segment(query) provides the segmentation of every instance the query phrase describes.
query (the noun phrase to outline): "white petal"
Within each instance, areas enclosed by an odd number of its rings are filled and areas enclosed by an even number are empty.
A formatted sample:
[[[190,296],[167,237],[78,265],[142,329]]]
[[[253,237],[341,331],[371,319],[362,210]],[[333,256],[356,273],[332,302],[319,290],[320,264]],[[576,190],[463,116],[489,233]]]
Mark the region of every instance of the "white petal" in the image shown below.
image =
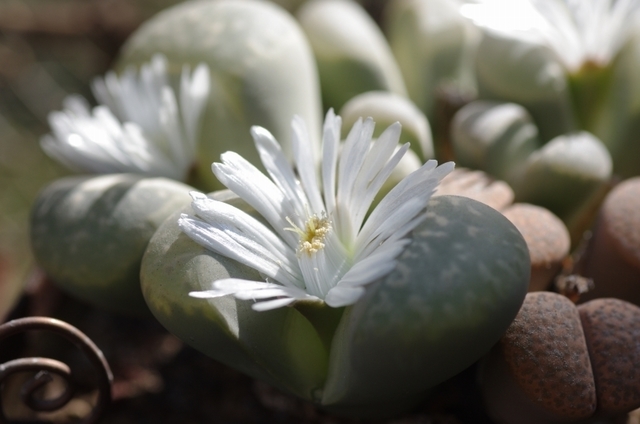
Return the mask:
[[[228,295],[234,295],[245,292],[250,291],[263,289],[267,290],[276,289],[282,289],[283,287],[279,285],[265,282],[233,278],[228,278],[215,281],[212,283],[213,288],[209,290],[197,291],[190,292],[188,296],[200,298],[213,298]]]
[[[393,270],[397,264],[396,258],[402,253],[405,248],[411,241],[410,239],[402,239],[391,242],[387,241],[378,247],[372,253],[355,263],[338,284],[338,286],[352,287],[365,285],[385,276]]]
[[[436,161],[428,161],[418,170],[409,175],[394,187],[380,202],[368,218],[358,236],[356,247],[357,251],[361,250],[381,233],[381,228],[389,228],[389,225],[399,228],[414,217],[421,209],[425,207],[440,181],[453,170],[454,164],[451,162],[443,164],[435,169]],[[413,216],[409,213],[410,209],[416,211]],[[421,207],[416,202],[422,203]],[[403,212],[398,212],[400,208]],[[395,215],[395,219],[390,219]],[[400,217],[404,221],[399,221]]]
[[[324,300],[330,306],[335,308],[352,305],[358,301],[362,296],[365,292],[364,288],[360,287],[342,287],[338,286],[331,289],[326,296]]]
[[[301,227],[300,217],[296,215],[297,211],[290,201],[277,186],[254,166],[234,152],[227,152],[221,156],[223,163],[213,163],[212,168],[219,181],[245,201],[264,217],[278,234],[293,249],[297,248],[298,241],[296,235],[283,229],[290,227],[287,217],[293,220],[297,218]]]
[[[224,230],[183,214],[178,221],[179,228],[193,240],[204,247],[250,267],[271,278],[285,285],[293,287],[303,284],[295,279],[282,267],[282,263],[270,251],[244,235],[236,232],[231,229]]]
[[[253,217],[229,204],[211,199],[203,194],[194,191],[190,193],[193,199],[192,206],[198,216],[211,225],[226,230],[228,235],[235,233],[240,234],[244,237],[234,239],[242,245],[244,239],[256,242],[273,255],[274,262],[278,263],[290,274],[292,279],[303,281],[300,273],[295,251],[288,246],[268,228]],[[250,243],[246,248],[250,248],[254,243]]]
[[[354,206],[354,224],[357,228],[361,228],[364,219],[371,206],[374,199],[382,187],[406,153],[410,145],[406,143],[387,161],[381,169],[377,170],[372,180],[367,181],[363,181],[361,186],[356,187],[356,193],[360,194]]]
[[[332,215],[335,208],[336,200],[336,173],[339,148],[341,125],[341,118],[335,115],[333,109],[329,109],[326,116],[323,129],[323,148],[322,173],[325,205],[327,214]]]
[[[210,72],[207,65],[201,63],[196,67],[190,79],[189,74],[190,69],[188,65],[184,65],[181,77],[180,100],[180,106],[182,113],[183,125],[185,133],[186,142],[190,148],[189,153],[195,156],[196,145],[198,137],[199,122],[207,102],[210,90]]]
[[[368,118],[363,124],[359,119],[352,128],[343,147],[339,162],[338,186],[336,200],[336,211],[334,214],[334,220],[336,229],[341,239],[346,246],[351,246],[359,229],[355,219],[355,212],[358,206],[355,199],[354,186],[358,174],[364,162],[367,153],[370,148],[371,137],[374,129],[374,123],[372,119]]]
[[[246,290],[267,289],[276,288],[282,288],[281,285],[260,281],[249,280],[233,278],[224,279],[218,280],[213,283],[213,288],[231,293],[239,292]]]
[[[251,132],[261,159],[262,163],[274,182],[278,187],[291,202],[299,213],[305,213],[305,205],[309,205],[306,195],[300,186],[289,163],[277,142],[270,132],[261,127],[255,126],[251,128]]]
[[[302,290],[294,288],[283,287],[279,285],[265,282],[230,278],[216,281],[213,284],[213,290],[198,291],[189,293],[190,296],[201,298],[213,298],[228,295],[232,295],[236,298],[241,300],[264,299],[277,299],[259,302],[251,306],[253,310],[260,311],[278,308],[292,303],[297,300],[318,300],[315,296],[310,296]]]
[[[294,116],[292,123],[292,143],[294,158],[302,186],[309,202],[309,205],[313,213],[318,214],[326,210],[321,197],[316,174],[316,167],[309,135],[304,121],[298,116]]]
[[[191,297],[204,299],[211,298],[215,298],[225,296],[230,294],[232,293],[227,293],[222,291],[214,290],[207,290],[203,291],[198,291],[190,292],[187,294]]]
[[[281,299],[276,299],[268,301],[259,302],[252,304],[252,309],[259,312],[264,311],[271,310],[286,306],[292,303],[298,299],[291,298],[279,298]]]

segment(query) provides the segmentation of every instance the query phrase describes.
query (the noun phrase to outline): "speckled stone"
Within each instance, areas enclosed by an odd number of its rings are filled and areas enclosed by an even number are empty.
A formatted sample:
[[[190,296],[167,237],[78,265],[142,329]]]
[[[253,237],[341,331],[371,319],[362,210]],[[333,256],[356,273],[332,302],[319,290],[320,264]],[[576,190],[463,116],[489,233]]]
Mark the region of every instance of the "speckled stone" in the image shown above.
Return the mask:
[[[569,232],[562,221],[545,208],[529,204],[519,203],[510,206],[503,211],[504,215],[516,226],[523,236],[527,244],[531,260],[531,278],[529,286],[529,291],[545,290],[550,284],[561,268],[563,259],[568,255],[571,242]]]
[[[501,345],[506,363],[511,374],[526,396],[536,404],[560,418],[571,420],[583,419],[592,416],[596,407],[596,391],[588,352],[578,310],[566,297],[551,292],[537,292],[528,294],[519,313],[501,341]]]
[[[481,171],[473,171],[463,168],[457,168],[442,180],[434,195],[434,196],[449,195],[457,195],[470,198],[485,204],[497,210],[502,210],[512,203],[514,199],[514,192],[508,184],[502,181],[495,180],[485,173]]]
[[[617,249],[627,262],[640,269],[640,177],[636,177],[625,181],[617,186],[608,196],[602,208],[602,215],[603,223],[607,228],[612,238]]]
[[[625,413],[636,408],[640,407],[640,371],[637,367],[640,363],[640,308],[622,300],[609,298],[593,300],[578,307],[581,318],[595,378],[598,406],[598,411],[607,414]]]
[[[616,186],[608,195],[602,207],[595,234],[590,243],[589,249],[580,266],[584,276],[594,279],[595,289],[581,298],[585,301],[602,297],[615,297],[640,305],[640,176],[625,181]]]

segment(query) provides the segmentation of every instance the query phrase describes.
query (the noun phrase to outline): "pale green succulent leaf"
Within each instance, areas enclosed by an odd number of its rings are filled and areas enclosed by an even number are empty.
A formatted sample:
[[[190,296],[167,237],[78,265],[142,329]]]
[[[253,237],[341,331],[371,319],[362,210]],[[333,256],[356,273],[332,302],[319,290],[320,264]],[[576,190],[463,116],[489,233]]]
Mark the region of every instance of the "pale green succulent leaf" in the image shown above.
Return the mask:
[[[475,82],[471,71],[473,55],[479,39],[479,31],[458,12],[459,2],[455,0],[394,0],[389,2],[385,12],[385,29],[390,45],[399,65],[406,83],[409,96],[430,119],[434,119],[435,95],[438,87],[444,84],[455,84],[467,92],[475,92]]]
[[[538,127],[541,139],[544,143],[552,138],[576,129],[568,85],[564,68],[554,55],[552,51],[545,46],[513,38],[504,37],[498,34],[487,32],[479,44],[475,62],[476,75],[478,82],[479,98],[520,104],[528,110]]]
[[[624,178],[640,175],[640,163],[637,159],[640,155],[640,143],[638,143],[638,134],[640,134],[640,78],[638,71],[640,64],[640,29],[635,29],[626,45],[620,52],[612,66],[613,72],[607,97],[600,106],[599,113],[594,123],[593,132],[607,147],[612,157],[614,168],[614,173]]]
[[[476,101],[466,105],[455,114],[451,127],[451,137],[457,164],[461,166],[476,169],[480,169],[498,178],[508,181],[512,181],[514,175],[520,170],[527,159],[539,146],[538,131],[527,111],[522,107],[516,104],[485,101]]]
[[[336,0],[315,0],[307,3],[298,10],[297,17],[311,44],[318,66],[320,77],[324,107],[338,110],[353,96],[368,91],[383,90],[406,96],[406,89],[400,71],[389,46],[382,33],[375,23],[362,7],[355,2]]]
[[[513,186],[517,202],[524,202],[531,203],[545,207],[562,219],[571,231],[570,221],[575,220],[575,216],[585,212],[585,208],[590,204],[589,200],[600,191],[609,180],[612,173],[612,160],[606,148],[601,141],[591,134],[584,132],[580,132],[557,137],[530,156],[518,181],[514,182]]]
[[[373,91],[360,94],[349,100],[340,111],[343,121],[343,137],[346,137],[346,129],[351,128],[360,117],[372,117],[376,123],[376,129],[372,137],[377,138],[385,128],[396,122],[400,122],[402,127],[399,144],[410,143],[412,149],[423,162],[434,157],[434,152],[431,128],[427,119],[420,109],[408,98],[393,93],[382,91]]]

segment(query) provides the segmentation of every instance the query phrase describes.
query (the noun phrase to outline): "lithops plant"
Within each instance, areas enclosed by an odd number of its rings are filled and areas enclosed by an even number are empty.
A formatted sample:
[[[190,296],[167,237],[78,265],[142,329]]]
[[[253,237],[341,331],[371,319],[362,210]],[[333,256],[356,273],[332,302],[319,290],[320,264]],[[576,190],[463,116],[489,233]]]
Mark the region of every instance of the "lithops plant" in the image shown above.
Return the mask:
[[[593,219],[594,211],[608,189],[612,174],[612,160],[606,148],[593,134],[585,132],[570,133],[556,137],[544,145],[540,142],[538,129],[525,109],[512,103],[477,101],[468,104],[458,111],[453,120],[451,134],[456,159],[464,166],[480,169],[506,180],[514,190],[516,201],[530,203],[545,207],[561,218],[569,228],[573,242],[578,241]]]
[[[182,183],[164,178],[149,178],[132,174],[111,174],[97,177],[89,176],[63,178],[52,183],[41,192],[33,205],[31,217],[31,247],[36,260],[50,278],[67,292],[89,303],[111,311],[134,315],[149,315],[140,290],[139,273],[142,256],[151,237],[162,222],[177,209],[189,203],[189,192],[192,188]]]
[[[640,308],[618,299],[597,299],[577,307],[562,295],[546,292],[528,293],[518,315],[501,340],[484,361],[480,378],[486,405],[491,416],[497,423],[554,423],[587,422],[618,417],[640,406],[640,376],[633,367],[640,359],[640,350],[635,342],[640,336]]]
[[[395,59],[385,38],[378,26],[358,3],[349,1],[335,0],[313,0],[308,2],[299,9],[296,15],[310,42],[317,61],[321,84],[324,107],[340,110],[347,101],[357,95],[368,91],[381,90],[392,92],[399,95],[407,95],[403,79]]]
[[[401,182],[372,210],[368,209],[385,176],[389,175],[387,156],[396,164],[400,154],[394,154],[400,127],[392,124],[372,145],[373,122],[369,120],[356,123],[343,146],[339,147],[340,119],[328,113],[323,140],[322,192],[305,154],[296,158],[297,173],[285,162],[274,138],[262,129],[254,129],[255,140],[271,179],[253,172],[247,176],[234,171],[244,160],[230,153],[213,171],[240,196],[194,194],[192,206],[167,219],[152,238],[143,260],[141,271],[143,294],[156,318],[176,335],[213,358],[336,413],[364,417],[383,417],[409,410],[423,400],[427,390],[469,366],[498,340],[517,312],[526,291],[529,275],[529,256],[523,237],[507,219],[490,207],[465,197],[442,196],[428,200],[438,181],[451,169],[451,163],[437,167],[430,161]],[[294,133],[305,136],[299,119],[293,123]]]
[[[607,196],[601,208],[594,235],[589,242],[589,246],[578,267],[582,274],[593,279],[595,288],[584,297],[585,300],[600,297],[616,297],[640,305],[640,178],[635,177],[625,181],[616,186]]]
[[[31,244],[36,260],[53,281],[69,292],[96,305],[115,311],[133,314],[148,314],[139,287],[139,265],[148,241],[160,223],[176,208],[188,203],[191,187],[177,181],[189,179],[195,158],[200,119],[209,94],[209,70],[201,63],[192,73],[189,66],[183,66],[178,90],[174,90],[167,75],[167,59],[161,55],[156,55],[138,70],[130,68],[120,78],[112,72],[94,81],[93,89],[101,104],[91,110],[86,100],[79,96],[71,96],[64,101],[65,109],[49,115],[52,132],[42,138],[41,144],[46,153],[74,171],[92,174],[109,174],[97,177],[88,176],[63,179],[53,183],[40,193],[33,207],[31,218]]]
[[[122,69],[132,65],[137,67],[159,52],[168,58],[170,76],[176,79],[183,64],[207,63],[211,74],[211,91],[202,120],[202,129],[198,144],[196,170],[201,187],[210,189],[222,187],[210,171],[211,163],[218,160],[221,154],[229,150],[237,151],[256,165],[260,163],[249,136],[249,130],[252,125],[260,125],[272,131],[282,142],[286,155],[292,159],[289,123],[293,115],[301,115],[314,135],[309,140],[309,149],[317,150],[321,118],[320,90],[317,71],[312,52],[306,37],[292,16],[275,4],[256,0],[201,0],[181,3],[158,14],[141,26],[126,43],[121,52],[118,67]]]
[[[463,5],[462,13],[482,28],[484,33],[475,58],[475,71],[477,79],[479,99],[519,103],[531,114],[539,130],[541,142],[545,143],[558,136],[576,131],[587,131],[592,133],[606,145],[612,157],[614,172],[625,177],[639,175],[640,167],[632,157],[637,157],[639,150],[637,141],[639,84],[636,70],[640,59],[638,13],[640,3],[636,1],[600,1],[596,0],[543,2],[526,0],[515,2],[483,2]]]

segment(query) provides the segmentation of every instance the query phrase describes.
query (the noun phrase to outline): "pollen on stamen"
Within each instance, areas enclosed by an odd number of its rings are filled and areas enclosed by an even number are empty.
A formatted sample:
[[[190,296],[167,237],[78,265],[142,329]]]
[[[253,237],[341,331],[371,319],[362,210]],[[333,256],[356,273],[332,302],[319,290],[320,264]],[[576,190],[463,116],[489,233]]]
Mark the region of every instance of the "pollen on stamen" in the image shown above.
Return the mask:
[[[293,226],[291,227],[284,228],[284,230],[295,232],[299,237],[298,254],[304,253],[309,254],[316,253],[325,246],[324,241],[326,236],[331,229],[331,222],[323,211],[321,218],[315,214],[308,218],[303,229],[294,224],[289,217],[286,217],[287,221]]]

